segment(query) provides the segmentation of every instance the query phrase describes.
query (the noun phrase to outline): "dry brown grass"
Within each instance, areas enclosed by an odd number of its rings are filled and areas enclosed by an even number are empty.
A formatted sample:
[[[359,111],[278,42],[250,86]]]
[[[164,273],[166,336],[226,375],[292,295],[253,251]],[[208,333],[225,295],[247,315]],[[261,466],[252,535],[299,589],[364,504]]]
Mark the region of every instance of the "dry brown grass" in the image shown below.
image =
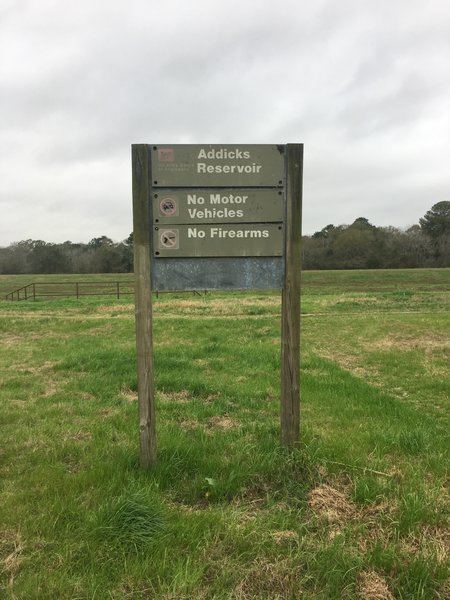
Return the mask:
[[[385,337],[369,344],[370,345],[365,345],[366,350],[385,350],[398,349],[406,351],[416,349],[433,350],[450,349],[450,343],[448,337],[442,334],[442,335],[425,336],[423,335],[419,337],[413,336],[402,337],[398,335]]]
[[[174,402],[183,404],[192,401],[192,397],[188,390],[182,390],[178,392],[170,392],[158,391],[158,397],[160,401],[170,403]]]
[[[186,300],[171,300],[170,303],[164,302],[155,302],[153,308],[155,316],[159,319],[181,318],[194,317],[197,319],[208,319],[224,317],[232,317],[233,319],[250,318],[274,318],[280,310],[280,299],[277,297],[269,297],[265,298],[213,298]]]
[[[207,420],[206,425],[208,429],[222,429],[227,430],[241,427],[241,423],[231,418],[227,415],[217,415]]]
[[[364,553],[370,548],[379,543],[386,543],[389,535],[384,524],[388,519],[393,520],[398,508],[395,502],[382,502],[359,507],[348,497],[351,487],[347,482],[336,481],[335,484],[340,490],[325,484],[312,490],[309,494],[308,503],[313,512],[324,524],[326,535],[331,541],[349,525],[356,525],[360,532],[354,540],[360,551]]]
[[[62,438],[65,441],[71,441],[82,442],[92,440],[93,436],[91,432],[87,431],[77,430],[79,431],[72,432],[68,432],[63,435]]]
[[[316,515],[326,520],[331,523],[343,524],[354,518],[358,515],[358,510],[355,504],[346,497],[345,493],[337,490],[327,485],[322,485],[310,491],[308,501],[309,505]]]
[[[134,304],[130,303],[131,304],[120,304],[97,306],[95,311],[100,314],[105,314],[109,316],[118,316],[123,314],[126,316],[134,316]]]
[[[439,564],[443,564],[447,560],[450,555],[450,527],[443,528],[435,527],[425,527],[420,533],[408,536],[406,539],[402,540],[402,549],[409,554],[419,555],[426,559],[435,559]]]
[[[21,566],[22,560],[22,555],[24,548],[24,544],[20,532],[9,529],[0,531],[0,581],[3,579],[8,586],[12,586],[15,578]]]
[[[276,543],[281,545],[288,544],[294,542],[299,542],[299,535],[297,532],[289,530],[283,530],[281,531],[275,531],[271,533],[271,535]]]
[[[246,574],[235,588],[232,597],[241,600],[253,600],[259,598],[266,598],[272,600],[283,600],[289,598],[302,598],[301,580],[302,580],[300,567],[294,565],[290,559],[271,560],[260,558],[252,562]]]
[[[130,403],[133,403],[138,401],[138,396],[137,391],[134,391],[129,388],[122,388],[120,392],[121,395],[123,399]]]
[[[184,419],[180,420],[178,424],[181,429],[185,431],[194,430],[201,426],[199,422],[197,420],[184,418],[186,419]]]
[[[359,574],[357,582],[357,596],[359,600],[395,600],[395,598],[390,591],[384,578],[380,575],[373,571],[367,571]]]
[[[111,417],[117,416],[121,411],[117,408],[106,407],[98,410],[97,413],[100,417],[110,418]]]

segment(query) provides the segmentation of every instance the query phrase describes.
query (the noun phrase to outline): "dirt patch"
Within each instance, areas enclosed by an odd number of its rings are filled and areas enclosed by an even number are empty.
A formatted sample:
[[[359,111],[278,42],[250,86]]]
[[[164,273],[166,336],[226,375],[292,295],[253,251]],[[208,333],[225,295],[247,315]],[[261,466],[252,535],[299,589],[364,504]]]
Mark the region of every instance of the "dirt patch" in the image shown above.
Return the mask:
[[[357,582],[357,598],[360,600],[395,600],[395,597],[391,593],[384,578],[372,570],[367,572],[363,572],[359,574]]]
[[[327,485],[322,485],[309,492],[308,503],[312,510],[320,517],[325,519],[331,523],[342,524],[356,517],[358,513],[357,507],[352,501],[348,499],[344,493],[333,488]]]

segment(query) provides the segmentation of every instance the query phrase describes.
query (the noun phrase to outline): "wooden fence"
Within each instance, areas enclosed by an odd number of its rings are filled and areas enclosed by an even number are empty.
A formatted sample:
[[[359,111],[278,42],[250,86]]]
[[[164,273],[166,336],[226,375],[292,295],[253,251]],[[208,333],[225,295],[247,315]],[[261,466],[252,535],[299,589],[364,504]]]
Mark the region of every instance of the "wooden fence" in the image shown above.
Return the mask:
[[[122,281],[87,281],[83,282],[79,281],[73,282],[33,282],[9,293],[5,295],[6,300],[19,301],[36,300],[46,298],[71,297],[75,297],[79,299],[86,296],[114,296],[119,299],[126,295],[134,294],[134,280],[124,280]],[[206,295],[207,291],[193,291],[186,293],[191,293],[195,295]],[[163,292],[156,290],[154,292],[157,297]]]

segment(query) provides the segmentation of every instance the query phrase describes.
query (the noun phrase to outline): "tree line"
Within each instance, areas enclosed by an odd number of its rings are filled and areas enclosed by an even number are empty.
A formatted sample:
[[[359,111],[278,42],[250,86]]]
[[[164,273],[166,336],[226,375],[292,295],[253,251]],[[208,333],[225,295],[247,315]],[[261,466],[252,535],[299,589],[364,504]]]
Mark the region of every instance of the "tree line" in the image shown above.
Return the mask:
[[[404,230],[390,226],[386,227],[376,227],[363,217],[358,218],[350,225],[335,226],[330,224],[312,235],[303,237],[303,269],[356,269],[391,268],[450,267],[450,202],[444,201],[436,204],[420,219],[419,223]]]
[[[434,205],[417,224],[405,230],[393,227],[376,227],[363,217],[359,217],[350,225],[329,225],[311,235],[302,237],[302,264],[304,269],[356,269],[391,268],[450,267],[450,202],[444,201]],[[125,240],[118,243],[106,236],[94,238],[87,243],[74,243],[70,241],[58,244],[28,239],[0,248],[0,274],[108,273],[133,272],[133,233]]]
[[[118,243],[106,236],[94,238],[87,243],[75,243],[68,241],[59,244],[30,239],[14,243],[8,246],[0,249],[0,274],[22,274],[95,273],[120,273],[133,271],[133,233],[127,239]]]

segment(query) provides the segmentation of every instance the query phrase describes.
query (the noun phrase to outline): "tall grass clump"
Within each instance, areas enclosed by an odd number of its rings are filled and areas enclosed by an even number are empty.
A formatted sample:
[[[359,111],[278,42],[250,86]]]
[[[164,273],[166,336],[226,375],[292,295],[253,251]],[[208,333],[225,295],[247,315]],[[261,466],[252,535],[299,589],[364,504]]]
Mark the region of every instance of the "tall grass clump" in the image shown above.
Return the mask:
[[[110,542],[126,550],[137,552],[146,548],[162,538],[166,529],[166,522],[159,507],[149,500],[144,490],[139,490],[130,494],[126,492],[110,501],[99,511],[98,520],[95,530],[96,535],[99,539]]]

